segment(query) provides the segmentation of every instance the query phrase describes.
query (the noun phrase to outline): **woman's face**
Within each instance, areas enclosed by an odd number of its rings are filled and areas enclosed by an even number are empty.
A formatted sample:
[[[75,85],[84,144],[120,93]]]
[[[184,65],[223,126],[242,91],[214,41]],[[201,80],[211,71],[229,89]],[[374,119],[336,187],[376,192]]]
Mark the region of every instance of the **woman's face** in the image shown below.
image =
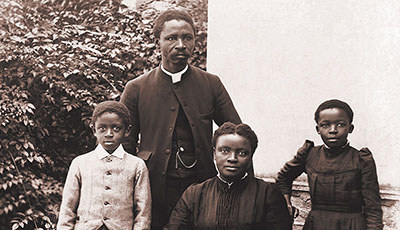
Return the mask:
[[[216,145],[214,151],[214,156],[217,168],[221,176],[225,181],[230,182],[238,180],[243,177],[249,167],[250,167],[253,153],[251,151],[251,146],[250,141],[246,138],[236,134],[227,134],[221,136],[217,138]]]

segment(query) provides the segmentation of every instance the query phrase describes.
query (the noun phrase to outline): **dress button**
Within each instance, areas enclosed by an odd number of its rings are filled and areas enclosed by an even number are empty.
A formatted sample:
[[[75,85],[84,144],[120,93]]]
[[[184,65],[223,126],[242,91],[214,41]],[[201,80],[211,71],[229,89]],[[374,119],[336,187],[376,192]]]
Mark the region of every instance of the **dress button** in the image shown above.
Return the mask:
[[[171,152],[171,150],[170,149],[166,149],[165,152],[166,154],[170,154]]]
[[[110,157],[109,156],[106,160],[106,162],[112,162],[112,158]]]
[[[109,186],[105,186],[105,190],[110,190],[111,188]]]

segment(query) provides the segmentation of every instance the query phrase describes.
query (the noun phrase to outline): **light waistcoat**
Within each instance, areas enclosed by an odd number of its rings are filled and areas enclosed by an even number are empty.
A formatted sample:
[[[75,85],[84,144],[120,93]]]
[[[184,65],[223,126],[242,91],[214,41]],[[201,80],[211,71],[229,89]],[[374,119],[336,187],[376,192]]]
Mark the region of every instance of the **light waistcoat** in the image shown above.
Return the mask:
[[[126,153],[123,149],[121,144],[114,152],[113,155],[108,154],[100,144],[95,150],[86,154],[76,157],[72,162],[69,170],[64,188],[57,229],[84,229],[86,230],[97,229],[104,224],[109,230],[138,229],[150,229],[151,217],[151,196],[149,178],[149,174],[145,164],[140,158]]]

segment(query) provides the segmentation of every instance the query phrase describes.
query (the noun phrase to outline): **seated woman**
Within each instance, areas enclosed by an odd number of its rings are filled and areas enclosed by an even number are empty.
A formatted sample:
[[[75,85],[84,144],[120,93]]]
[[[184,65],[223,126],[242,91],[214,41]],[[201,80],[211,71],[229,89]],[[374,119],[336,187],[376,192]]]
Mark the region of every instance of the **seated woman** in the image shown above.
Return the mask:
[[[249,175],[247,171],[252,164],[252,158],[258,143],[257,137],[253,130],[246,124],[241,124],[237,125],[227,122],[216,130],[213,137],[214,157],[218,175],[201,183],[189,186],[183,194],[172,213],[168,225],[168,229],[234,229],[242,230],[265,229],[275,229],[280,230],[291,229],[291,221],[285,201],[278,187],[274,184],[268,183]]]

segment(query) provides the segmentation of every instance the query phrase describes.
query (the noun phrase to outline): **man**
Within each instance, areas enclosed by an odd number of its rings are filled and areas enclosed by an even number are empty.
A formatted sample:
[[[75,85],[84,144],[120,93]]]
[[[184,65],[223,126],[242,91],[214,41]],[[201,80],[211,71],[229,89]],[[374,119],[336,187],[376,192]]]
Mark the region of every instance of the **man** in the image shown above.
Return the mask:
[[[177,10],[169,10],[161,13],[155,21],[153,32],[162,55],[161,65],[149,72],[127,83],[120,100],[129,108],[132,118],[132,130],[129,142],[124,148],[135,151],[136,144],[140,132],[140,144],[138,148],[137,155],[145,161],[149,169],[153,203],[152,210],[152,229],[161,229],[167,223],[171,212],[184,190],[191,184],[195,182],[201,182],[216,175],[212,153],[212,121],[214,120],[217,125],[221,125],[225,122],[241,123],[239,116],[226,90],[218,77],[187,64],[195,45],[195,29],[192,19],[187,13]]]

